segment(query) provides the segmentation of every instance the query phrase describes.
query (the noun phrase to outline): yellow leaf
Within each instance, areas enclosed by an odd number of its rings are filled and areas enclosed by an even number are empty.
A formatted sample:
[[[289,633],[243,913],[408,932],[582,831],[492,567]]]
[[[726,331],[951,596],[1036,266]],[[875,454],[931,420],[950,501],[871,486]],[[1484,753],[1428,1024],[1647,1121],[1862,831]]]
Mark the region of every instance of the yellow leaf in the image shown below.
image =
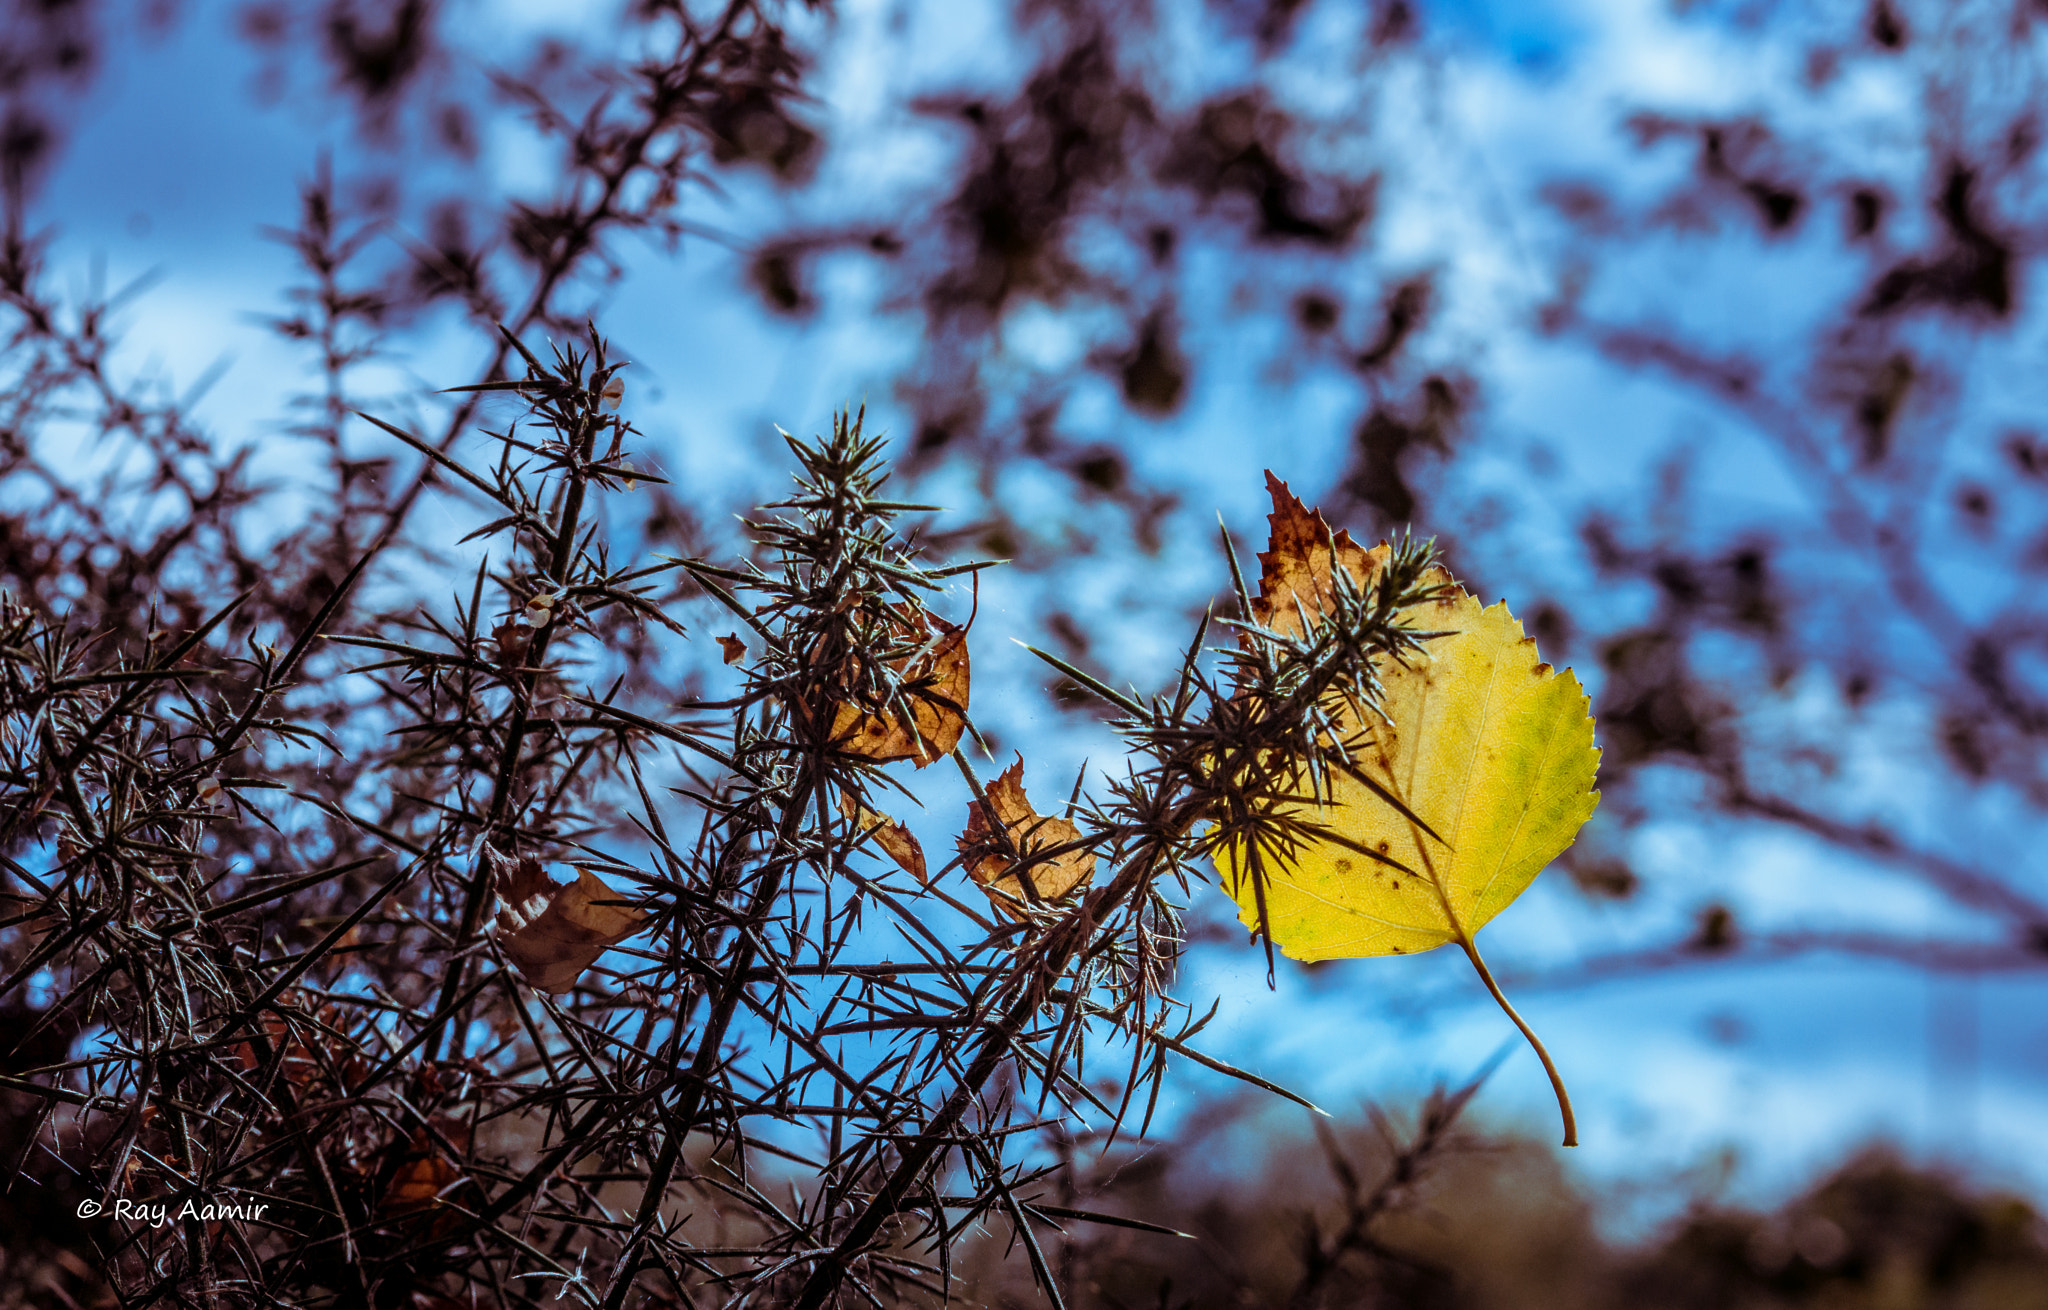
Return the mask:
[[[579,869],[577,881],[566,886],[553,883],[535,858],[510,859],[487,847],[485,853],[492,865],[501,908],[498,917],[501,950],[534,988],[557,995],[570,991],[582,974],[605,950],[639,930],[648,919],[644,913],[621,903],[624,898],[594,873]]]
[[[984,790],[1004,835],[1000,836],[980,800],[970,800],[968,826],[957,842],[968,871],[998,910],[1015,919],[1029,902],[1019,875],[1019,857],[1039,901],[1053,901],[1090,882],[1097,861],[1094,853],[1083,848],[1044,854],[1081,838],[1076,826],[1064,818],[1038,816],[1021,786],[1023,765],[1021,758]]]
[[[1503,603],[1484,609],[1460,588],[1413,620],[1419,628],[1450,633],[1425,644],[1425,653],[1381,669],[1387,723],[1371,725],[1353,764],[1400,800],[1444,840],[1434,840],[1356,778],[1333,769],[1328,807],[1297,806],[1295,812],[1353,842],[1315,841],[1283,860],[1264,852],[1270,876],[1266,897],[1269,930],[1287,955],[1302,960],[1412,953],[1468,939],[1524,891],[1539,872],[1568,847],[1599,801],[1592,788],[1599,759],[1586,695],[1570,671],[1551,671]],[[1232,879],[1247,925],[1258,922],[1248,878]]]
[[[1522,893],[1545,866],[1569,847],[1599,801],[1594,786],[1599,757],[1586,695],[1570,671],[1552,671],[1503,602],[1485,609],[1440,569],[1430,580],[1448,589],[1402,616],[1415,630],[1441,633],[1403,663],[1388,658],[1379,669],[1385,722],[1360,723],[1348,713],[1340,716],[1344,736],[1359,743],[1351,763],[1372,784],[1332,767],[1326,804],[1290,804],[1270,816],[1314,825],[1328,833],[1293,846],[1261,844],[1256,863],[1241,845],[1218,851],[1226,885],[1248,927],[1264,926],[1285,955],[1301,960],[1414,953],[1453,943],[1463,949],[1503,1008],[1535,1045],[1557,1086],[1571,1141],[1570,1109],[1547,1053],[1501,994],[1474,945],[1474,935]],[[1280,576],[1286,603],[1267,605],[1261,618],[1271,628],[1326,612],[1315,604],[1334,560],[1352,569],[1359,584],[1369,584],[1385,556],[1380,551],[1347,553],[1316,514],[1322,544],[1304,549],[1309,533],[1282,543],[1281,524],[1293,527],[1306,512],[1275,482],[1275,548],[1264,581]],[[1427,829],[1406,817],[1383,796],[1394,795]]]

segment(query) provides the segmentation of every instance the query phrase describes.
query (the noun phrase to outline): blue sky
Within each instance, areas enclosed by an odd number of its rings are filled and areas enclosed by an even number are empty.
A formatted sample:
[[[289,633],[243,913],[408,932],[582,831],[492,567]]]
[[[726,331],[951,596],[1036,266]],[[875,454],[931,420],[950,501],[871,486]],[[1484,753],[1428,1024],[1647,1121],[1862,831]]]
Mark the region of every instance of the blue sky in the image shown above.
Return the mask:
[[[1455,472],[1461,505],[1496,498],[1520,510],[1487,579],[1519,608],[1577,557],[1566,532],[1576,506],[1644,494],[1668,434],[1697,431],[1706,450],[1692,476],[1724,489],[1731,524],[1813,512],[1797,481],[1739,428],[1690,397],[1521,326],[1543,295],[1554,241],[1528,197],[1543,176],[1591,172],[1649,187],[1617,133],[1618,106],[1649,101],[1671,111],[1734,111],[1779,95],[1804,49],[1755,41],[1645,2],[1553,0],[1433,7],[1425,49],[1384,86],[1381,116],[1432,143],[1392,161],[1376,255],[1443,276],[1451,320],[1436,340],[1482,376],[1489,396],[1483,438]],[[2048,1016],[2040,978],[1931,979],[1894,967],[1810,959],[1738,972],[1703,968],[1570,990],[1531,989],[1520,1001],[1568,1073],[1584,1126],[1574,1166],[1596,1180],[1631,1179],[1668,1204],[1725,1147],[1738,1152],[1733,1195],[1766,1199],[1871,1137],[2048,1192]],[[261,328],[292,263],[259,229],[293,222],[296,189],[325,148],[345,156],[355,128],[317,85],[262,98],[260,61],[232,36],[230,10],[196,4],[167,36],[117,45],[80,109],[35,217],[57,228],[56,265],[80,287],[101,264],[111,285],[153,271],[157,282],[127,310],[123,366],[181,387],[226,364],[200,411],[223,442],[264,441],[270,468],[289,479],[290,445],[276,439],[288,396],[309,380],[302,360]],[[829,263],[821,316],[794,327],[759,310],[732,249],[701,239],[672,254],[647,245],[624,248],[625,279],[604,294],[601,325],[633,354],[627,405],[669,475],[689,478],[707,504],[742,504],[781,485],[774,424],[816,430],[835,404],[867,397],[873,422],[907,431],[888,381],[918,350],[909,320],[880,313],[874,281],[855,264]],[[1086,578],[1010,576],[985,590],[976,687],[1037,679],[1007,635],[1029,636],[1049,596],[1103,623],[1198,603],[1221,587],[1213,514],[1256,534],[1265,509],[1259,470],[1270,465],[1310,497],[1328,486],[1343,458],[1349,397],[1325,377],[1278,385],[1201,312],[1226,300],[1228,270],[1187,287],[1194,348],[1209,363],[1189,407],[1134,448],[1145,474],[1183,498],[1164,556]],[[1257,951],[1207,946],[1189,964],[1181,995],[1224,1002],[1209,1039],[1221,1054],[1338,1108],[1367,1097],[1399,1098],[1478,1067],[1510,1031],[1461,961],[1447,954],[1282,971],[1271,992]],[[1552,874],[1486,934],[1501,972],[1534,975],[1581,952],[1667,939],[1708,898],[1737,899],[1761,925],[1832,920],[1931,932],[1956,914],[1898,878],[1779,838],[1734,833],[1675,809],[1638,838],[1646,891],[1626,910],[1590,904]],[[1000,22],[986,9],[912,12],[877,3],[847,6],[819,108],[845,143],[804,205],[859,206],[865,194],[916,194],[955,146],[905,114],[895,90],[1006,76]],[[1724,243],[1695,260],[1652,251],[1618,313],[1653,306],[1711,335],[1797,339],[1848,275],[1812,241],[1761,251]],[[1083,757],[1107,758],[1103,737],[1020,696],[983,711],[997,737],[1028,752],[1034,778],[1070,778]],[[364,380],[401,410],[411,389],[466,381],[478,358],[474,342],[430,321],[406,338],[408,353]],[[1911,91],[1902,78],[1858,74],[1831,92],[1834,119],[1907,164],[1918,147],[1885,134]],[[1549,1137],[1555,1112],[1533,1058],[1517,1052],[1481,1098],[1482,1113]],[[2021,367],[2023,339],[1969,363],[1973,405],[1990,414],[2040,399]],[[1882,744],[1904,725],[1844,721],[1838,730],[1868,743],[1850,785],[1889,795],[1901,776]],[[1167,667],[1184,635],[1149,622],[1121,626],[1120,673]],[[782,213],[780,197],[743,186],[698,211],[707,225],[739,232]],[[506,186],[540,173],[532,144],[511,127],[487,140],[480,174]],[[1025,321],[1004,342],[1021,356],[1079,349],[1063,324]],[[551,26],[547,7],[469,3],[450,11],[458,22]],[[1167,38],[1201,54],[1181,74],[1193,88],[1228,78],[1231,56],[1175,29]],[[929,848],[947,849],[959,799],[941,782],[918,826]],[[1344,71],[1319,65],[1312,50],[1300,58],[1295,94],[1343,95]],[[1824,687],[1791,687],[1782,712],[1837,714]],[[1026,510],[1063,492],[1023,473],[1002,489]],[[2016,852],[2036,834],[1989,815]],[[444,509],[435,530],[459,536],[460,513]],[[940,476],[925,494],[975,493]],[[1930,823],[1953,798],[1929,796]],[[1213,893],[1200,912],[1229,918]]]

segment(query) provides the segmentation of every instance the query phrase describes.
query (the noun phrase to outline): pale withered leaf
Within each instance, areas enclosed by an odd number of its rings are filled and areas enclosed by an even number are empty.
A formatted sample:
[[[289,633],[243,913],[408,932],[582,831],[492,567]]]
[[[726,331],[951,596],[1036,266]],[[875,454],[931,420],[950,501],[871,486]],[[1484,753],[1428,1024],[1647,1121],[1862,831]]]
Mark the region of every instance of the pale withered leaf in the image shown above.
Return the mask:
[[[589,869],[578,870],[577,880],[564,886],[552,882],[537,860],[525,855],[513,860],[486,847],[485,853],[492,866],[500,908],[497,919],[501,950],[533,987],[551,994],[564,994],[605,950],[642,928],[648,916],[624,903],[624,898]]]

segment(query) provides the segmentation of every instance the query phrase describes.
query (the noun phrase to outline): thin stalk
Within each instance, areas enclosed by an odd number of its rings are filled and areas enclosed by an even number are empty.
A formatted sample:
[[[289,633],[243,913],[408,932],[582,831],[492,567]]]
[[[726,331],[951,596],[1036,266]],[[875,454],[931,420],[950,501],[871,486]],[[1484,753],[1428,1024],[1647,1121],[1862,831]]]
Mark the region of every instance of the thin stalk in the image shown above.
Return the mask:
[[[524,737],[530,725],[528,708],[545,674],[541,667],[554,631],[554,620],[536,629],[524,662],[531,670],[522,676],[521,694],[514,698],[496,776],[490,810],[484,826],[484,839],[489,842],[504,823],[517,782]],[[587,419],[574,440],[575,461],[554,538],[546,576],[550,584],[565,587],[586,491],[582,467],[588,460],[596,438],[598,424]],[[478,931],[493,881],[480,858],[473,870],[454,947],[457,953],[463,952]],[[445,1009],[467,983],[472,957],[458,954],[456,965],[448,971],[435,1010]],[[429,1058],[440,1059],[445,1034],[455,1033],[458,1043],[467,1024],[460,1022],[444,1027],[433,1039]]]
[[[1531,1027],[1519,1014],[1503,993],[1469,935],[1461,934],[1458,942],[1498,1005],[1521,1032],[1540,1060],[1553,1087],[1563,1119],[1563,1147],[1577,1146],[1576,1120],[1567,1090],[1560,1073],[1543,1043]]]

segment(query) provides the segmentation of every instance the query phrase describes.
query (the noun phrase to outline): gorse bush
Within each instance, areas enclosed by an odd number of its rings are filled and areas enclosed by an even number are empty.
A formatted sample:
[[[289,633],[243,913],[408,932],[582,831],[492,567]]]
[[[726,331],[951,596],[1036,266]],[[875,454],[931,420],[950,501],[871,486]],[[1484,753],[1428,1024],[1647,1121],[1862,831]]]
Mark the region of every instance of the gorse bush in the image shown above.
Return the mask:
[[[1039,813],[1017,764],[987,783],[971,764],[971,613],[941,617],[980,565],[923,561],[898,522],[934,508],[888,499],[881,441],[845,414],[818,440],[788,439],[797,486],[748,522],[752,560],[614,559],[603,504],[657,482],[619,405],[621,368],[596,335],[543,361],[507,332],[524,375],[459,389],[517,395],[520,420],[439,447],[381,419],[372,422],[482,508],[485,554],[452,600],[373,609],[354,603],[373,550],[363,550],[298,624],[267,634],[243,619],[253,588],[201,611],[203,591],[151,606],[139,645],[99,639],[62,610],[6,602],[3,794],[12,890],[5,997],[21,1027],[6,1088],[38,1106],[20,1143],[29,1186],[113,1223],[94,1236],[114,1287],[135,1301],[505,1304],[559,1294],[606,1306],[707,1296],[806,1306],[943,1297],[962,1233],[1003,1224],[1057,1300],[1033,1222],[1134,1222],[1048,1202],[1030,1131],[1068,1115],[1142,1130],[1172,1052],[1236,1073],[1187,1044],[1204,1023],[1168,997],[1183,904],[1221,849],[1250,924],[1289,946],[1302,912],[1267,903],[1327,891],[1291,881],[1316,846],[1339,842],[1377,872],[1434,886],[1440,935],[1472,949],[1459,879],[1345,834],[1359,812],[1383,810],[1441,858],[1463,838],[1428,783],[1386,763],[1411,735],[1455,726],[1407,717],[1389,682],[1462,666],[1458,592],[1420,544],[1362,553],[1276,487],[1275,539],[1255,598],[1240,578],[1236,643],[1212,651],[1201,623],[1167,693],[1140,699],[1046,658],[1108,701],[1130,752],[1123,773]],[[934,870],[908,828],[885,814],[940,762],[958,768],[974,794],[954,859]],[[692,601],[736,625],[715,647],[737,674],[729,696],[680,695],[659,676],[656,648],[696,640],[670,611]],[[1513,803],[1566,823],[1521,883],[1584,821],[1535,788]],[[1495,701],[1481,744],[1518,750],[1513,707]],[[1307,956],[1383,952],[1315,941]]]
[[[2001,12],[1888,4],[1758,21],[1759,51],[1804,50],[1808,77],[1756,109],[1615,114],[1625,147],[1598,176],[1441,177],[1417,164],[1489,152],[1421,131],[1444,54],[1416,6],[1381,2],[1347,35],[1293,1],[1159,11],[1080,0],[1002,15],[1015,64],[892,76],[875,119],[822,67],[923,52],[938,5],[879,47],[829,3],[649,0],[564,39],[405,0],[246,6],[235,22],[277,83],[355,111],[358,129],[304,186],[271,328],[312,364],[312,381],[256,440],[203,428],[194,398],[128,366],[113,328],[138,288],[68,292],[33,208],[104,38],[104,4],[71,0],[0,8],[0,1106],[0,1301],[417,1306],[912,1303],[965,1294],[1155,1298],[1157,1279],[1097,1279],[1085,1253],[1195,1230],[1170,1196],[1093,1197],[1183,1059],[1261,1085],[1201,1049],[1205,998],[1174,994],[1184,910],[1214,881],[1273,963],[1457,946],[1507,1007],[1472,938],[1563,848],[1598,798],[1586,698],[1410,543],[1366,551],[1277,487],[1269,551],[1241,574],[1227,534],[1190,609],[1184,577],[1121,617],[1062,583],[1160,568],[1209,489],[1150,458],[1222,390],[1341,398],[1316,481],[1335,520],[1441,531],[1462,576],[1520,596],[1548,654],[1598,665],[1610,826],[1566,863],[1588,894],[1635,902],[1637,935],[1535,971],[1548,984],[1821,953],[2027,977],[2048,961],[2048,913],[1999,843],[2043,808],[2038,588],[1979,605],[1975,579],[2038,572],[2044,445],[1991,410],[1956,421],[1971,354],[2024,338],[2022,211],[2043,157],[2024,78],[1980,79],[1971,135],[1934,131],[1965,51],[2034,59]],[[899,481],[861,417],[783,413],[795,488],[728,527],[726,491],[688,483],[633,371],[594,329],[639,242],[736,252],[729,272],[797,332],[874,278],[862,323],[917,340],[890,369]],[[1706,860],[1685,879],[1646,880],[1635,835],[1674,821],[1699,835],[1793,834],[1829,860],[1891,869],[1982,924],[1772,914]],[[1523,438],[1515,384],[1472,373],[1491,348],[1537,343],[1706,400],[1725,432],[1601,423],[1596,459],[1642,455],[1643,485],[1622,494],[1577,475],[1570,442]],[[1387,1224],[1465,1100],[1435,1101],[1382,1189],[1357,1165],[1288,1268],[1216,1288],[1307,1303],[1448,1292],[1392,1272]],[[1849,270],[1781,340],[1672,321],[1638,258],[1693,276],[1704,253],[1793,287],[1779,259],[1825,247]],[[990,747],[975,718],[1040,688],[988,675],[995,643],[1044,634],[1061,704],[1097,713],[1122,748],[1076,777]],[[1844,69],[1896,77],[1892,134],[1940,145],[1876,168],[1823,100]],[[1465,269],[1500,253],[1489,230],[1528,226],[1531,288],[1475,316]],[[1005,631],[980,604],[985,569],[1004,557],[1057,577],[1049,603]],[[1761,508],[1724,494],[1727,457],[1777,467],[1805,490]],[[1876,786],[1847,765],[1905,721],[1918,783]],[[858,148],[893,113],[888,139],[946,159],[907,184]],[[1762,1237],[1765,1297],[1809,1271]],[[1420,209],[1446,234],[1438,255],[1389,239]],[[1049,320],[1077,344],[1063,359],[1024,345]],[[498,134],[552,167],[499,172]],[[1134,626],[1186,653],[1142,668]],[[1487,490],[1505,452],[1521,501]],[[1291,399],[1259,421],[1299,434]]]
[[[659,479],[632,464],[638,432],[615,413],[620,367],[597,337],[544,363],[511,337],[525,375],[462,390],[517,393],[525,418],[447,449],[372,420],[483,506],[487,552],[453,602],[368,611],[350,603],[372,553],[357,557],[300,625],[265,639],[240,619],[248,591],[206,612],[153,610],[139,648],[97,640],[67,616],[7,603],[4,787],[14,911],[6,923],[15,1058],[41,1048],[5,1085],[40,1106],[21,1148],[33,1187],[118,1209],[98,1241],[112,1282],[134,1300],[454,1305],[570,1296],[605,1306],[711,1295],[803,1306],[944,1296],[955,1240],[984,1224],[1009,1224],[1045,1291],[1058,1296],[1031,1224],[1123,1219],[1046,1206],[1027,1134],[1053,1115],[1147,1120],[1171,1051],[1235,1073],[1187,1045],[1202,1024],[1167,997],[1183,904],[1215,850],[1234,849],[1232,882],[1258,928],[1307,842],[1358,843],[1318,817],[1347,779],[1445,845],[1361,754],[1395,749],[1386,680],[1457,630],[1420,630],[1455,588],[1414,543],[1346,568],[1347,541],[1283,498],[1259,599],[1242,590],[1236,647],[1210,652],[1200,623],[1169,693],[1137,699],[1060,665],[1111,703],[1130,752],[1123,775],[1040,816],[1016,766],[986,785],[973,767],[968,625],[936,613],[977,568],[922,562],[896,520],[931,509],[887,498],[880,442],[847,415],[818,440],[789,440],[798,487],[749,523],[756,560],[613,559],[601,501]],[[736,622],[716,648],[740,673],[729,697],[678,696],[653,676],[648,635],[687,641],[670,609],[696,593]],[[933,871],[909,829],[886,816],[913,771],[943,761],[963,773],[975,797],[953,861]],[[1116,1074],[1084,1077],[1107,1039]],[[869,838],[897,869],[859,856]]]

